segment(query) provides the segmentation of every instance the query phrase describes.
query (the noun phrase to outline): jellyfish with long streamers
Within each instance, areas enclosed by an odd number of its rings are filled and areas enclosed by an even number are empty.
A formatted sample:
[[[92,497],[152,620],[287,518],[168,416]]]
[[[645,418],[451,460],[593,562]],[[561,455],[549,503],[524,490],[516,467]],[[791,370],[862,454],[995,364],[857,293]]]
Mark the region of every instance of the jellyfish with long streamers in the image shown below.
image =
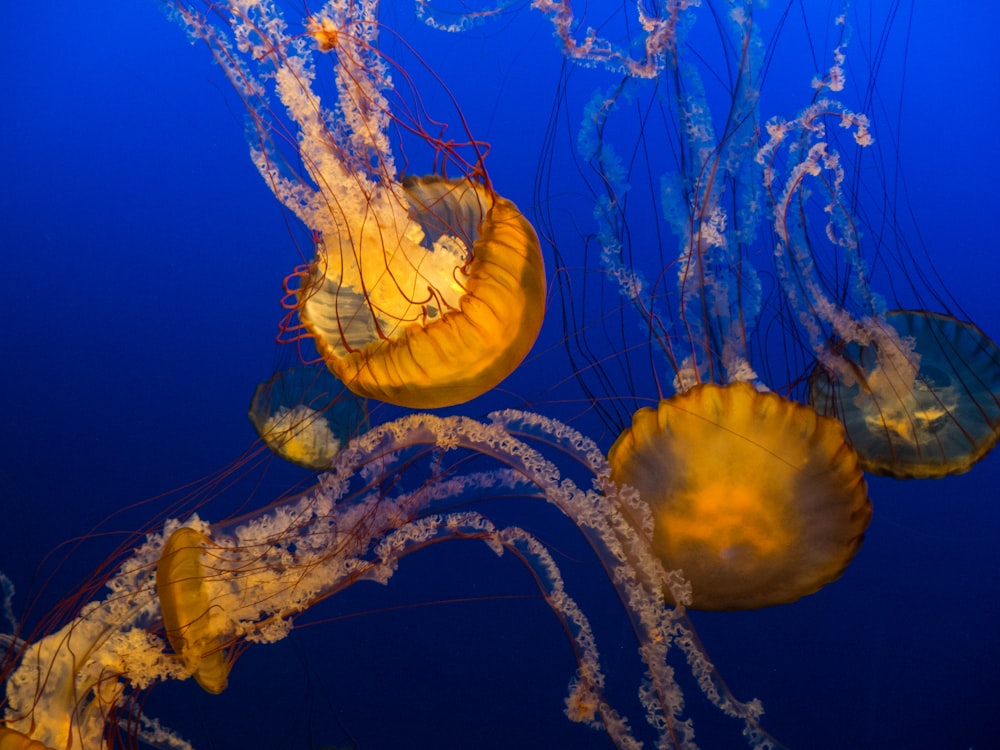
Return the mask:
[[[444,540],[481,540],[498,554],[510,552],[529,567],[543,597],[566,631],[578,665],[565,705],[568,718],[605,729],[619,748],[639,748],[629,721],[606,700],[599,650],[588,620],[568,592],[551,552],[537,538],[515,526],[500,528],[474,509],[447,509],[466,495],[527,493],[551,502],[584,533],[619,593],[638,637],[646,674],[640,694],[649,722],[667,747],[693,747],[693,727],[682,715],[684,699],[668,657],[677,651],[689,662],[702,691],[720,710],[739,719],[757,747],[774,747],[757,722],[762,710],[757,701],[742,703],[734,699],[701,648],[684,612],[691,588],[676,572],[665,569],[649,546],[650,510],[631,489],[614,485],[600,448],[573,429],[535,414],[506,410],[487,421],[417,414],[375,428],[343,449],[317,486],[302,495],[230,523],[208,524],[196,516],[166,524],[162,532],[152,533],[117,569],[103,598],[84,605],[71,621],[49,635],[21,647],[18,664],[8,677],[3,735],[10,742],[35,742],[47,748],[102,748],[115,737],[119,710],[135,703],[134,693],[158,681],[194,678],[211,692],[223,691],[232,662],[231,649],[280,640],[290,632],[295,615],[362,580],[387,583],[405,555]],[[546,457],[546,452],[572,458],[593,486],[579,486]],[[493,466],[459,474],[446,467],[467,467],[469,458],[443,461],[452,452],[476,455]],[[404,466],[411,490],[395,479]],[[668,590],[676,606],[666,606],[663,593]]]
[[[445,136],[446,126],[428,118],[406,72],[380,51],[378,2],[329,2],[306,20],[303,30],[291,29],[276,5],[268,0],[208,4],[200,11],[185,2],[168,2],[194,36],[204,41],[244,103],[252,121],[251,152],[260,173],[277,198],[315,235],[315,257],[289,277],[284,341],[311,339],[331,371],[358,395],[409,407],[430,408],[466,402],[495,386],[518,366],[539,333],[545,306],[545,269],[535,231],[513,203],[495,193],[483,165],[484,146],[466,134],[459,143]],[[400,175],[392,141],[426,150],[436,172],[427,176]],[[319,92],[324,83],[333,90],[333,104],[325,103]],[[282,104],[287,121],[270,107],[272,99]]]
[[[763,287],[756,264],[769,262],[756,248],[763,217],[762,169],[755,159],[762,82],[765,74],[764,49],[750,3],[734,3],[714,20],[730,69],[723,91],[712,90],[703,79],[705,58],[690,41],[698,14],[685,3],[667,3],[654,21],[639,11],[640,49],[647,50],[640,63],[595,38],[586,61],[625,76],[590,98],[576,139],[580,156],[593,173],[600,278],[623,299],[619,329],[638,328],[646,378],[633,368],[628,344],[620,359],[623,379],[605,374],[620,362],[595,360],[588,351],[592,328],[613,327],[604,321],[577,320],[569,355],[592,365],[575,369],[586,390],[600,391],[609,382],[616,399],[602,401],[610,428],[620,432],[608,456],[613,480],[636,488],[655,518],[651,544],[668,568],[680,570],[692,586],[692,609],[748,609],[792,602],[837,579],[858,551],[872,513],[858,459],[839,423],[768,389],[766,359],[752,351],[752,340],[762,312]],[[634,245],[629,222],[659,208],[657,247]],[[568,57],[584,54],[560,20],[569,12],[567,2],[545,4]],[[628,419],[619,404],[642,401],[639,391],[623,392],[620,382],[656,388],[657,406],[639,406]],[[631,191],[634,183],[660,184],[660,206],[653,206]],[[638,99],[642,116],[637,127],[620,113]],[[563,305],[573,309],[573,284],[594,282],[568,276]],[[621,155],[612,134],[622,143],[636,142],[633,153]]]
[[[870,281],[873,271],[863,252],[864,233],[856,226],[854,191],[848,159],[874,144],[868,115],[850,110],[836,98],[845,86],[847,45],[846,16],[836,19],[843,31],[828,72],[814,80],[814,101],[794,118],[771,118],[756,158],[762,168],[777,241],[775,258],[783,289],[818,363],[811,377],[810,401],[819,412],[841,419],[866,471],[901,478],[927,478],[965,472],[992,449],[1000,436],[1000,349],[975,324],[926,309],[890,309]]]

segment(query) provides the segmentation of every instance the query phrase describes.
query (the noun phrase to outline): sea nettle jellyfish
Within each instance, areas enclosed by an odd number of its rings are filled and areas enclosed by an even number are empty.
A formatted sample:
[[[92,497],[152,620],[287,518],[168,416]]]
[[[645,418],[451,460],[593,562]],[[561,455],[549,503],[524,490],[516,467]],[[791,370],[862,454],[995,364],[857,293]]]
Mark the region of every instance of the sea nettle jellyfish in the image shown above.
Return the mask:
[[[5,666],[6,702],[0,730],[0,747],[98,750],[114,744],[127,731],[159,746],[189,747],[180,737],[141,713],[142,691],[159,681],[193,678],[209,693],[222,692],[239,671],[234,657],[251,643],[270,643],[288,636],[294,618],[315,604],[362,581],[388,582],[406,555],[446,540],[481,540],[499,555],[510,553],[529,568],[546,603],[564,627],[579,669],[570,681],[565,713],[572,720],[605,729],[619,748],[640,748],[632,725],[605,696],[605,675],[592,625],[568,590],[553,556],[541,540],[517,526],[498,526],[475,508],[487,497],[538,497],[556,506],[584,534],[617,590],[637,636],[645,674],[637,695],[661,747],[693,747],[693,726],[683,717],[684,699],[670,660],[677,653],[689,663],[705,696],[722,711],[743,721],[744,733],[759,747],[774,747],[757,722],[762,710],[758,702],[735,701],[702,649],[684,613],[692,590],[679,574],[664,567],[649,544],[655,520],[649,506],[630,488],[615,485],[602,452],[592,441],[559,422],[530,413],[508,411],[492,414],[488,421],[418,414],[376,427],[341,450],[314,488],[254,514],[214,525],[194,515],[151,533],[121,562],[98,597],[80,607],[65,624],[28,641],[11,636]],[[576,484],[574,476],[586,477],[588,484]],[[677,604],[667,607],[664,592]],[[563,471],[550,458],[559,457]]]
[[[576,139],[582,170],[594,176],[597,260],[585,255],[582,273],[566,272],[561,278],[565,315],[574,321],[568,350],[579,380],[602,411],[610,429],[620,431],[608,455],[612,480],[635,488],[653,513],[652,547],[668,569],[681,570],[692,586],[692,609],[748,609],[792,602],[839,578],[858,550],[872,514],[857,455],[839,422],[774,391],[765,354],[752,346],[761,320],[771,321],[775,311],[764,308],[760,267],[771,263],[762,248],[763,174],[757,160],[761,91],[766,69],[764,49],[749,3],[730,4],[725,12],[703,18],[710,28],[698,33],[695,8],[668,2],[659,16],[634,18],[643,42],[621,47],[597,36],[579,39],[568,3],[542,4],[568,57],[612,69],[619,78],[589,97]],[[577,304],[577,298],[616,293],[624,302],[617,312],[605,306],[598,314]],[[595,333],[612,330],[626,342],[617,355],[596,356]],[[704,61],[721,59],[707,44],[719,45],[729,68],[723,81]],[[637,185],[658,186],[658,202],[632,189]],[[544,220],[544,236],[558,236],[557,218]],[[543,171],[539,198],[555,192]],[[573,269],[568,253],[557,247],[561,265]],[[644,391],[658,402],[642,407]],[[633,144],[625,155],[617,144]],[[639,406],[629,418],[626,405]]]
[[[193,36],[204,41],[244,103],[252,121],[251,154],[261,174],[277,198],[305,224],[315,237],[315,257],[289,277],[284,340],[311,340],[331,371],[357,395],[408,407],[427,408],[463,403],[494,387],[517,367],[537,337],[543,319],[546,286],[540,248],[534,230],[515,205],[495,193],[483,165],[484,146],[464,131],[457,141],[447,134],[447,126],[424,112],[423,102],[430,92],[418,93],[409,74],[380,50],[380,35],[392,35],[377,19],[378,3],[331,1],[306,18],[288,21],[270,0],[198,5],[168,1]],[[404,169],[425,160],[431,175],[404,174]],[[408,155],[402,169],[397,163],[396,150]],[[440,88],[440,81],[431,73],[426,79]],[[284,115],[271,108],[280,102]],[[454,117],[464,127],[456,107]]]

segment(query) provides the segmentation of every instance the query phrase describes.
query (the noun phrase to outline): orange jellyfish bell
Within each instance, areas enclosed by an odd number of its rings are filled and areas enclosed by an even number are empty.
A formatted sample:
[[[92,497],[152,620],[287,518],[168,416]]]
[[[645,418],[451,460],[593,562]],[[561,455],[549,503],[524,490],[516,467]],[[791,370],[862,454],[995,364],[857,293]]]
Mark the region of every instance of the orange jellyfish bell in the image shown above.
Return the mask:
[[[539,243],[534,230],[514,204],[468,178],[450,180],[429,176],[405,178],[400,185],[379,188],[390,193],[400,189],[406,201],[409,224],[395,234],[369,224],[345,251],[343,238],[322,237],[314,262],[302,274],[294,308],[331,371],[358,395],[412,408],[434,408],[466,402],[497,385],[521,363],[539,333],[545,308],[545,274]]]
[[[49,746],[39,741],[33,740],[20,732],[0,726],[0,750],[52,750]]]
[[[837,579],[858,551],[871,516],[871,506],[857,456],[845,440],[843,427],[835,420],[820,416],[812,409],[771,393],[759,392],[745,382],[723,386],[704,384],[659,403],[658,409],[643,408],[634,413],[632,425],[619,436],[608,456],[613,481],[632,486],[654,512],[652,547],[667,569],[678,569],[692,585],[693,608],[707,610],[752,609],[794,601]]]
[[[156,587],[167,637],[172,649],[193,672],[194,678],[205,691],[214,694],[221,693],[227,686],[230,667],[219,636],[212,626],[211,603],[204,586],[206,574],[201,558],[207,537],[191,527],[180,527],[172,533],[165,544],[156,569]]]
[[[840,418],[865,470],[898,478],[933,478],[965,472],[992,449],[1000,435],[1000,350],[977,326],[948,316],[921,311],[893,311],[871,323],[872,330],[888,331],[892,336],[872,335],[869,345],[848,344],[831,355],[837,362],[850,362],[850,368],[836,367],[842,374],[838,376],[819,364],[810,378],[810,398],[817,411]]]

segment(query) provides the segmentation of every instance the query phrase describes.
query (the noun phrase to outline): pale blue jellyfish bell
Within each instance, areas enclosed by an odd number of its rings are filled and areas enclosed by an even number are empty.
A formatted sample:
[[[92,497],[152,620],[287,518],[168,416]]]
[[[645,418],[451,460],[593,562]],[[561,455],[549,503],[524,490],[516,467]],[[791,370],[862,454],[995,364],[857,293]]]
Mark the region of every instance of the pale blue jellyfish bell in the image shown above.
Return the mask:
[[[920,311],[893,311],[871,322],[870,326],[891,330],[893,336],[873,336],[865,343],[832,341],[830,355],[823,357],[810,378],[810,401],[820,413],[835,416],[843,422],[850,440],[859,453],[864,470],[900,478],[932,478],[965,472],[993,448],[1000,434],[1000,349],[976,325],[946,315]]]
[[[368,428],[368,402],[348,389],[320,363],[290,368],[259,384],[255,390],[247,415],[261,440],[276,454],[290,462],[308,469],[321,470],[329,468],[334,456],[349,440]]]

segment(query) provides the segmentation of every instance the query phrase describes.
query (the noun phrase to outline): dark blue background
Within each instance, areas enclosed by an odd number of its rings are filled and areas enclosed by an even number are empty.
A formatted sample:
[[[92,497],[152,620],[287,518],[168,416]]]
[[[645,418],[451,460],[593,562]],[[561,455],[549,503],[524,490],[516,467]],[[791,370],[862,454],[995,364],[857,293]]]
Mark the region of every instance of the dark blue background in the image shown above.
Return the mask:
[[[44,555],[118,510],[230,464],[255,437],[244,415],[254,385],[290,358],[274,344],[282,279],[300,259],[279,207],[247,158],[242,113],[219,69],[149,2],[11,4],[0,49],[3,177],[0,187],[0,297],[3,315],[3,437],[0,454],[0,567],[18,584],[20,604]],[[154,689],[147,709],[200,748],[608,747],[605,735],[571,725],[560,712],[574,660],[564,637],[520,566],[471,544],[441,546],[407,560],[388,588],[365,584],[325,604],[311,619],[359,616],[305,628],[279,645],[252,648],[237,662],[226,694],[207,697],[191,682]],[[707,649],[738,696],[763,699],[766,726],[791,748],[1000,748],[1000,630],[999,457],[993,454],[963,477],[921,482],[870,481],[875,513],[864,547],[841,581],[794,605],[749,613],[693,615]],[[986,1],[920,5],[912,14],[899,154],[921,231],[951,291],[981,328],[998,338],[995,169],[999,162],[996,10]],[[493,144],[488,167],[498,190],[533,215],[532,183],[560,61],[550,26],[521,5],[462,36],[422,29],[402,5],[386,11],[457,96],[475,134]],[[632,703],[639,672],[633,644],[612,592],[567,523],[541,513],[528,524],[567,555],[563,564],[599,628],[606,667],[618,677],[617,694],[640,724]],[[469,414],[530,398],[541,411],[561,398],[549,385],[562,333],[558,316],[550,316],[530,364]],[[41,593],[47,607],[115,547],[113,537],[93,537]],[[708,707],[689,685],[688,700],[703,747],[741,747],[736,725]],[[783,65],[770,75],[777,102],[807,96],[812,66]],[[880,79],[897,95],[908,9],[902,10]],[[155,501],[106,523],[104,530],[142,529],[159,510]],[[856,30],[857,50],[873,46],[889,10],[878,3],[867,28]],[[296,474],[276,468],[261,493],[278,494]],[[478,602],[380,609],[464,597],[488,597]],[[792,23],[783,35],[792,55],[804,48]],[[827,56],[825,30],[815,27],[818,55]],[[606,449],[612,438],[594,423],[590,430]]]

